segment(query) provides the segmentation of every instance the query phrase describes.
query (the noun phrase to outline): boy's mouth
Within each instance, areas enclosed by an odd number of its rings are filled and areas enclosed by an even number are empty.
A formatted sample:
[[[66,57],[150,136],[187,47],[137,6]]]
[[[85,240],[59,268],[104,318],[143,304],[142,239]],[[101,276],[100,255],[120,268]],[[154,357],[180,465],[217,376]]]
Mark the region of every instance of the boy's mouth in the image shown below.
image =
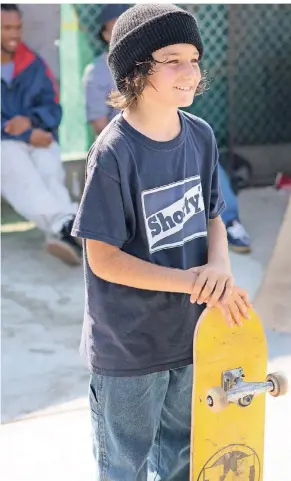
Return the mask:
[[[189,92],[190,91],[193,89],[192,86],[175,86],[174,88],[178,90]]]

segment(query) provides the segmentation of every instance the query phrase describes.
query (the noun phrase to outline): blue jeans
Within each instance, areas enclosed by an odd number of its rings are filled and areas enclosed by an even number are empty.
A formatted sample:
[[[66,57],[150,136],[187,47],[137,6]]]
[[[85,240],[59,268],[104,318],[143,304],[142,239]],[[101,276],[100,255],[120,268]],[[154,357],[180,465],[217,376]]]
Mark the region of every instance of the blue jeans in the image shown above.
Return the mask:
[[[225,209],[221,216],[224,223],[226,225],[235,219],[239,219],[238,205],[238,201],[237,197],[233,191],[231,185],[228,175],[220,164],[218,164],[219,179],[222,192],[226,205]]]
[[[93,443],[94,453],[97,465],[97,481],[147,481],[149,472],[155,473],[153,478],[157,481],[185,481],[189,479],[190,467],[190,437],[191,415],[192,375],[192,365],[187,367],[135,377],[112,377],[93,374],[90,379],[89,394],[93,432]]]

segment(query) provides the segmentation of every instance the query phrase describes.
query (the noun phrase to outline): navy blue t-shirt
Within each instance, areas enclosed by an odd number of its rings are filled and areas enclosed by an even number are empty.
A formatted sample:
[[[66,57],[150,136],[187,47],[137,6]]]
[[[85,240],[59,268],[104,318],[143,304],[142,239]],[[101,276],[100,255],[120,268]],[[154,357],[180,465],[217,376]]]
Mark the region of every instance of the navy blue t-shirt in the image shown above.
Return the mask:
[[[224,205],[219,185],[217,164],[218,152],[212,129],[205,121],[190,114],[179,111],[182,131],[174,140],[163,142],[154,141],[134,129],[120,114],[107,126],[90,149],[88,159],[86,184],[72,234],[85,239],[94,239],[119,247],[122,251],[154,264],[175,268],[186,269],[205,264],[207,260],[207,240],[208,220],[217,216],[222,212]],[[91,371],[109,376],[128,376],[141,375],[184,366],[192,363],[192,344],[194,327],[204,307],[191,303],[189,294],[161,292],[133,288],[105,281],[93,274],[89,266],[84,245],[84,260],[86,295],[81,350]]]

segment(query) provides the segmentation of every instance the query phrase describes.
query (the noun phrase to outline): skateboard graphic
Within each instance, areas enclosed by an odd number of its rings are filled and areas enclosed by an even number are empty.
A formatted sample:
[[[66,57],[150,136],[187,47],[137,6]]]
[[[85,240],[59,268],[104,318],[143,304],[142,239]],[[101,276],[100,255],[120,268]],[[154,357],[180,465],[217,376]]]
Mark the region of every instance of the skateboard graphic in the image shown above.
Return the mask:
[[[275,397],[285,394],[289,388],[287,380],[281,372],[266,375],[267,363],[267,348],[264,330],[259,318],[254,311],[250,310],[251,318],[243,321],[243,326],[230,328],[218,308],[214,308],[199,319],[194,336],[193,351],[193,381],[191,437],[191,481],[263,481],[264,428],[265,424],[265,393],[268,392]]]

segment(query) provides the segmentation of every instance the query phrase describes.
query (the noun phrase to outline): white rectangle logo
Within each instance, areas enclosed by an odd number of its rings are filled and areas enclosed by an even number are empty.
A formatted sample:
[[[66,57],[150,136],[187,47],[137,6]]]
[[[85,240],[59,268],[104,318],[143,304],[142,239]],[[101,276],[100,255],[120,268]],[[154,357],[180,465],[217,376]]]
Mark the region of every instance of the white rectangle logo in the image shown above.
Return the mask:
[[[142,200],[143,212],[150,254],[159,250],[180,246],[189,241],[195,238],[207,235],[205,213],[201,182],[199,176],[195,176],[175,183],[142,192]]]

